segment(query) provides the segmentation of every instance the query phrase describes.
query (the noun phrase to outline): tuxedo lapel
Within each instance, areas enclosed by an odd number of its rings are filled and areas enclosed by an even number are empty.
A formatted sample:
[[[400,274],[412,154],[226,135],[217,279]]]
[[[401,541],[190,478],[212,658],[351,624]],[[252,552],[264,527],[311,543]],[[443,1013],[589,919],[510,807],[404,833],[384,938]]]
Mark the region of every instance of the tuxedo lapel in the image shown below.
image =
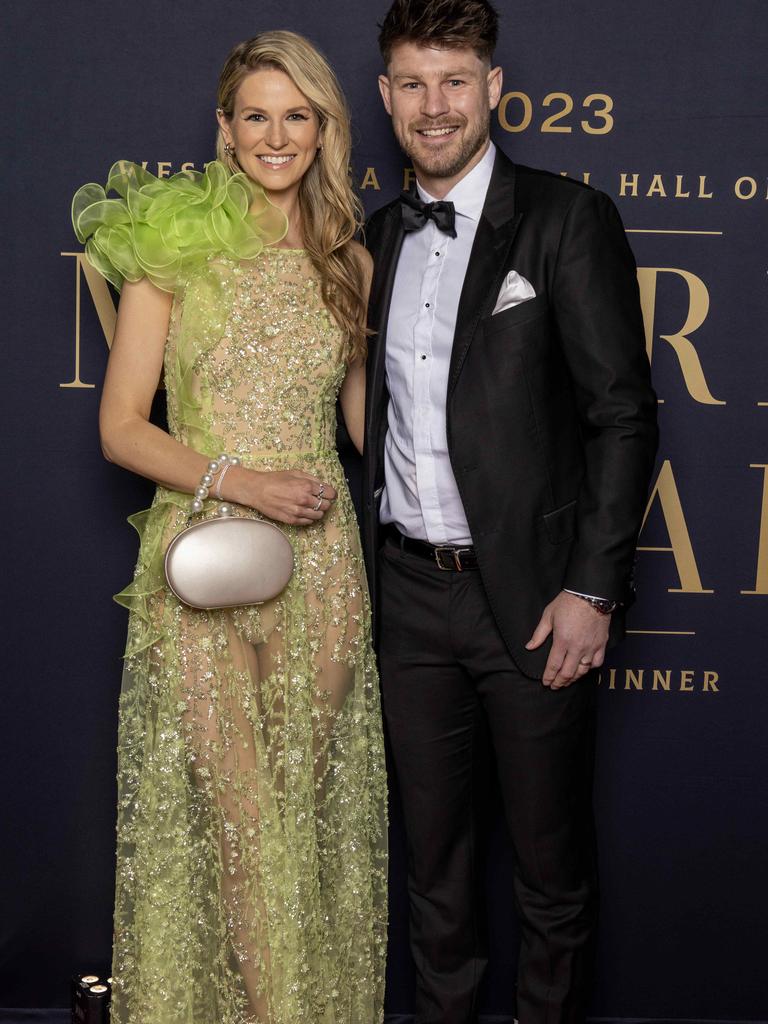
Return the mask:
[[[379,406],[384,390],[386,337],[387,325],[397,265],[404,236],[399,204],[395,204],[387,210],[379,235],[371,246],[374,263],[374,272],[369,303],[369,325],[375,332],[369,343],[374,355],[369,380],[372,393],[371,411]]]
[[[391,205],[384,213],[383,221],[374,238],[370,238],[369,245],[374,261],[374,273],[369,301],[369,325],[383,336],[385,332],[397,265],[404,235],[399,202]]]
[[[386,413],[388,398],[386,387],[386,332],[396,271],[405,233],[403,229],[399,201],[386,211],[380,228],[368,242],[374,261],[374,271],[369,302],[368,325],[375,333],[369,338],[369,353],[367,375],[366,414],[366,434],[376,458],[375,482],[378,487],[382,464]]]
[[[448,389],[449,394],[456,385],[463,363],[482,317],[490,314],[506,273],[508,256],[522,216],[515,213],[515,166],[498,150],[485,202],[473,244],[460,298],[452,349]]]

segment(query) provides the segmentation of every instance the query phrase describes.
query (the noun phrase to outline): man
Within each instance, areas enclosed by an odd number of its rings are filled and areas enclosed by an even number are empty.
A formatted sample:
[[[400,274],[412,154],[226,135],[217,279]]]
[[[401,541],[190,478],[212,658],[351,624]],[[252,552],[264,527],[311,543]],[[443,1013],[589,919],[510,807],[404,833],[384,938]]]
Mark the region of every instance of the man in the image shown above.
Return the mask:
[[[511,163],[489,140],[490,113],[500,100],[502,72],[491,64],[498,19],[488,0],[396,0],[383,21],[379,40],[387,70],[378,83],[398,141],[416,171],[417,189],[372,215],[366,234],[376,264],[371,294],[364,475],[365,547],[377,629],[384,705],[408,834],[412,947],[417,971],[416,1024],[465,1024],[476,1020],[478,987],[485,963],[477,885],[473,795],[480,743],[490,737],[515,854],[515,894],[522,925],[517,1005],[520,1024],[584,1020],[597,902],[591,795],[596,675],[608,642],[619,640],[632,590],[633,557],[656,447],[655,398],[650,386],[634,263],[617,211],[606,196],[576,182]]]

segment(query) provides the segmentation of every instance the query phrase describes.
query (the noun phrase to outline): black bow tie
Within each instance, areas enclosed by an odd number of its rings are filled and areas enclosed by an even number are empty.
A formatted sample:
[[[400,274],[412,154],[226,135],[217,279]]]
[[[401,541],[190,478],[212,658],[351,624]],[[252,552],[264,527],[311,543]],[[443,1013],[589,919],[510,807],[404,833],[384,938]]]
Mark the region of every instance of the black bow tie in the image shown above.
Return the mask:
[[[427,203],[422,202],[417,196],[409,192],[402,192],[400,198],[403,228],[407,232],[423,229],[429,219],[434,221],[438,229],[454,238],[457,236],[455,225],[455,208],[453,203],[449,201],[442,201]]]

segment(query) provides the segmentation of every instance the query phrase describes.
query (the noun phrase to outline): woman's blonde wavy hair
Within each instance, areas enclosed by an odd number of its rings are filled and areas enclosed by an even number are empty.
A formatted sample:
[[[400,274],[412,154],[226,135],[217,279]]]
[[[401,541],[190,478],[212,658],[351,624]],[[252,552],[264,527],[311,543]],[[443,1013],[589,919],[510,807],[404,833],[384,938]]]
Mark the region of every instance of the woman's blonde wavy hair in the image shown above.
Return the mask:
[[[307,39],[294,32],[280,30],[261,33],[235,47],[226,60],[219,79],[218,106],[228,120],[232,119],[236,93],[243,79],[254,70],[271,68],[283,71],[308,100],[319,119],[322,148],[301,181],[299,199],[305,248],[320,276],[323,300],[347,339],[347,359],[351,361],[365,356],[367,337],[364,270],[352,242],[362,223],[362,207],[351,186],[349,172],[351,149],[350,119],[346,101],[334,73],[323,56]],[[217,157],[233,174],[242,170],[234,154],[226,153],[223,133],[219,127],[216,147]]]

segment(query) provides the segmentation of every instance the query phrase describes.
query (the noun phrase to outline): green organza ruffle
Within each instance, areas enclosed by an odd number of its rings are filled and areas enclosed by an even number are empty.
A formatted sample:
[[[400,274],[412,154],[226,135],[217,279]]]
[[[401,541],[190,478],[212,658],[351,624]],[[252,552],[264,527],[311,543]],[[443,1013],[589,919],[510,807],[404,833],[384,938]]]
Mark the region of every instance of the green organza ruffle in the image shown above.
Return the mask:
[[[232,175],[218,160],[208,164],[203,172],[181,172],[167,179],[159,179],[134,162],[118,161],[111,167],[105,188],[92,182],[81,187],[74,196],[72,210],[73,226],[91,264],[119,290],[125,280],[133,282],[145,277],[161,289],[173,292],[214,254],[224,254],[236,259],[252,259],[266,246],[281,240],[287,232],[286,216],[268,200],[263,190],[242,173]],[[106,198],[111,190],[121,198]]]
[[[151,613],[150,602],[151,596],[163,593],[166,588],[164,569],[165,548],[168,544],[167,531],[168,522],[175,513],[182,526],[186,520],[180,520],[180,513],[188,511],[189,495],[158,489],[153,505],[128,517],[128,521],[138,533],[140,541],[139,561],[132,582],[113,597],[116,602],[135,615],[129,634],[125,657],[129,658],[163,638],[163,631],[159,628],[157,614],[154,621]]]

